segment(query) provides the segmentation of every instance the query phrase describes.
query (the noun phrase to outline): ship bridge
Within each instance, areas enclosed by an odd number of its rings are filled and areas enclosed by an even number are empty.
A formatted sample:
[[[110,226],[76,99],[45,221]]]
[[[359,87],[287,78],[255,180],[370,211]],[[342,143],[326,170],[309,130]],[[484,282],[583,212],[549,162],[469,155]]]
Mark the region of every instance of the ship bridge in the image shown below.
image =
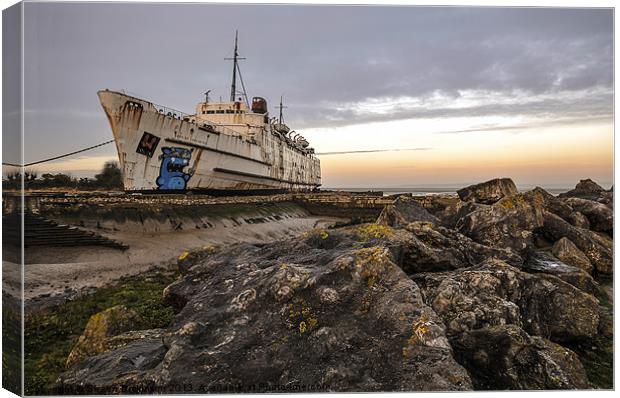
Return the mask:
[[[238,101],[232,102],[201,102],[197,104],[195,117],[196,121],[204,121],[214,123],[228,128],[241,135],[248,137],[255,137],[264,131],[269,123],[266,101],[260,97],[254,97],[251,110],[247,105],[240,97]]]

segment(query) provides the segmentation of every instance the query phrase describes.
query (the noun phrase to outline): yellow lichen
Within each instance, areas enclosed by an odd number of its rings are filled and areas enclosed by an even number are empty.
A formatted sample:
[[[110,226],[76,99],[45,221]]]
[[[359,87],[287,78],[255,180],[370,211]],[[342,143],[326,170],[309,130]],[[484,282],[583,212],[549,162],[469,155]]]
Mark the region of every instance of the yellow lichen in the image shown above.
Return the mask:
[[[499,201],[497,205],[503,208],[508,210],[513,209],[517,207],[521,207],[529,205],[527,201],[522,193],[509,197],[507,197]]]
[[[290,304],[288,307],[289,312],[285,322],[289,329],[293,329],[292,325],[295,325],[299,330],[300,334],[308,333],[314,330],[318,327],[318,317],[304,299],[297,299],[294,304]]]
[[[372,239],[381,239],[389,237],[394,233],[389,226],[381,225],[374,223],[372,224],[368,224],[361,226],[357,229],[357,233],[360,238],[366,241]]]
[[[430,324],[429,318],[427,314],[423,313],[412,325],[412,334],[408,341],[409,344],[412,345],[418,344],[419,342],[423,341],[425,335],[428,333]]]
[[[368,287],[373,287],[380,278],[381,273],[385,270],[390,259],[387,249],[380,247],[373,247],[361,249],[356,252],[358,261],[357,261],[356,265],[361,268],[361,276],[366,280]]]
[[[462,375],[449,375],[448,378],[449,381],[453,384],[459,385],[463,383],[464,379]]]
[[[189,252],[187,251],[184,252],[180,255],[178,259],[180,260],[178,261],[183,261],[185,259],[189,256]]]
[[[320,232],[320,235],[321,239],[326,240],[329,236],[328,232],[323,230],[323,231]]]

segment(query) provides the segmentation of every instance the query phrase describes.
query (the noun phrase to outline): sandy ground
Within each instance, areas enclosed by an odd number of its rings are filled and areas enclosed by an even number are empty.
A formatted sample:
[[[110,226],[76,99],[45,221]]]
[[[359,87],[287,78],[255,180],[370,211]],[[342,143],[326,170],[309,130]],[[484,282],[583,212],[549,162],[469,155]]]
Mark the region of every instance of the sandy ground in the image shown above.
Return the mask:
[[[25,286],[24,295],[27,307],[29,301],[57,301],[62,298],[74,295],[85,290],[99,287],[125,276],[137,274],[156,267],[175,267],[178,256],[184,251],[210,245],[218,245],[223,246],[241,242],[261,243],[298,235],[312,228],[326,227],[341,219],[307,216],[290,218],[258,224],[243,224],[209,229],[155,233],[145,233],[139,234],[119,231],[105,234],[130,246],[126,251],[96,246],[70,247],[33,247],[28,249],[24,277]],[[19,295],[20,265],[4,260],[3,267],[5,293]]]

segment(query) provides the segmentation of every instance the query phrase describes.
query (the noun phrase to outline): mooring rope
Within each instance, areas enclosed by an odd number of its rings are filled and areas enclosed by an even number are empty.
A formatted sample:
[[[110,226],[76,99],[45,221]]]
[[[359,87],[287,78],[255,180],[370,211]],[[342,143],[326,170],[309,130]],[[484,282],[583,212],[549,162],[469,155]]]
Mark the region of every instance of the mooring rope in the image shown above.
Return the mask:
[[[391,152],[404,151],[421,151],[430,150],[433,148],[398,148],[394,149],[388,149],[366,150],[343,151],[329,152],[322,152],[316,153],[317,156],[328,155],[352,154],[363,153]]]
[[[2,165],[17,167],[26,167],[51,161],[63,158],[94,149],[114,142],[114,140],[110,140],[105,142],[68,153],[41,160],[35,162],[31,162],[23,165],[16,164],[14,163],[2,162]],[[345,151],[328,152],[324,152],[316,153],[317,156],[330,155],[350,154],[363,153],[390,152],[401,151],[418,151],[429,150],[432,148],[409,148],[405,149],[402,148],[398,149],[389,149],[367,150]]]
[[[75,151],[65,154],[41,160],[35,162],[31,162],[23,165],[15,164],[14,163],[2,162],[2,166],[3,165],[18,167],[26,167],[59,159],[67,157],[73,155],[91,150],[114,142],[114,140],[110,140],[105,142],[92,146]]]

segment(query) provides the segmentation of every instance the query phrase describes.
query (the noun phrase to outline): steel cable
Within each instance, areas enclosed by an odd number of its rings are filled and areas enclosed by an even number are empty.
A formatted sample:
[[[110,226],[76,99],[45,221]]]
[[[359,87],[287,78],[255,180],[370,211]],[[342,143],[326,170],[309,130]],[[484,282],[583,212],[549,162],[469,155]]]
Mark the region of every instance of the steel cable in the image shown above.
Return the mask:
[[[23,165],[15,164],[14,163],[2,162],[2,166],[3,165],[18,167],[26,167],[59,159],[67,157],[73,155],[91,150],[114,142],[114,140],[110,140],[105,142],[92,146],[75,151],[65,154],[41,160],[35,162],[31,162]]]

